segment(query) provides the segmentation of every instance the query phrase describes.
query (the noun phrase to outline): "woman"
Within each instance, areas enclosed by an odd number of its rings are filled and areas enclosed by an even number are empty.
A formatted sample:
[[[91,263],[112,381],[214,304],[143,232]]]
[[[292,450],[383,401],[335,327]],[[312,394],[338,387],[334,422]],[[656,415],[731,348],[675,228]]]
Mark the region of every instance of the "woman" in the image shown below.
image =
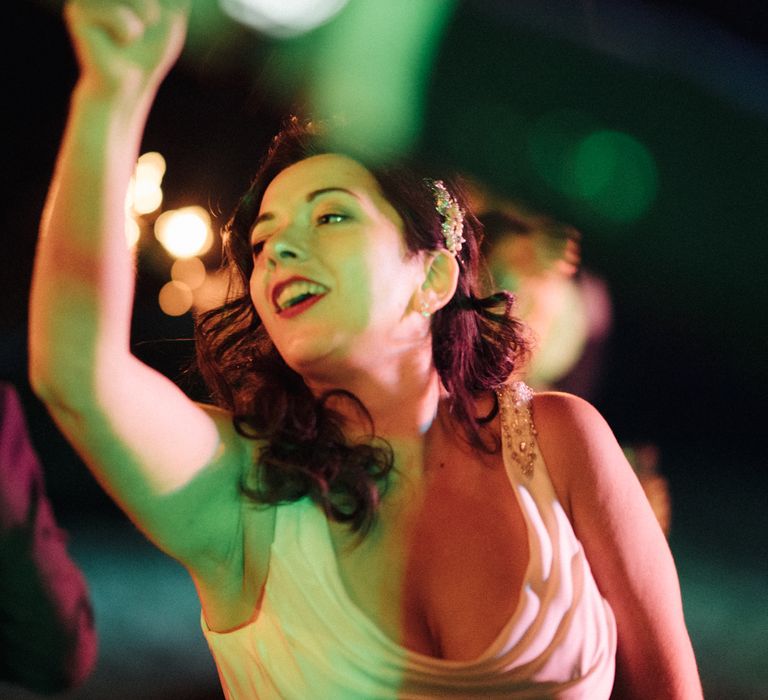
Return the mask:
[[[507,298],[476,299],[477,227],[452,185],[368,169],[356,158],[315,148],[296,125],[278,139],[229,225],[227,244],[231,266],[241,281],[240,295],[199,322],[200,362],[220,407],[195,404],[166,379],[139,362],[128,350],[134,264],[122,234],[123,201],[151,101],[182,46],[187,11],[180,2],[110,3],[80,0],[66,6],[81,69],[42,226],[31,301],[30,374],[37,391],[102,484],[150,540],[189,569],[201,599],[203,629],[216,660],[225,692],[230,698],[609,697],[616,665],[616,692],[628,697],[700,698],[696,667],[683,619],[675,569],[665,540],[608,426],[590,405],[566,394],[530,395],[521,385],[505,385],[521,351]]]

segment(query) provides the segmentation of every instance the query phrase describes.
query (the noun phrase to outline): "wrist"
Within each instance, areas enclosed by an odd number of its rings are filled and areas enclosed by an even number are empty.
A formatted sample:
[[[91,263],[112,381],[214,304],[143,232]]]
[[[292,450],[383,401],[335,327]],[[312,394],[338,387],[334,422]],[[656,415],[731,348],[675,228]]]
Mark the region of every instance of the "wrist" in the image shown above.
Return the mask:
[[[102,84],[82,78],[77,83],[72,93],[70,107],[71,115],[78,122],[89,122],[91,126],[88,130],[97,141],[116,129],[118,133],[141,131],[151,108],[156,91],[140,86],[123,84],[118,88],[114,87],[108,88]]]
[[[91,103],[123,110],[129,110],[150,104],[156,93],[158,85],[148,80],[146,76],[137,71],[133,74],[128,73],[117,76],[111,76],[86,72],[81,73],[74,88],[73,95],[74,100]]]

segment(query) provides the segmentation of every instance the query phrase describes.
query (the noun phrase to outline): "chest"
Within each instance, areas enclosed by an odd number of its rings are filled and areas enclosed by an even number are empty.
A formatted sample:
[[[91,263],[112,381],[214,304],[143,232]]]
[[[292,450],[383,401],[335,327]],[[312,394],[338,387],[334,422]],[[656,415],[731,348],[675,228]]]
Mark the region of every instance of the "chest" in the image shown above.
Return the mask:
[[[390,639],[411,650],[435,657],[456,660],[470,660],[482,654],[496,638],[516,609],[529,558],[527,526],[503,466],[496,468],[482,466],[457,482],[446,475],[433,481],[419,494],[384,501],[374,530],[357,546],[342,526],[331,524],[331,532],[340,576],[350,598]]]

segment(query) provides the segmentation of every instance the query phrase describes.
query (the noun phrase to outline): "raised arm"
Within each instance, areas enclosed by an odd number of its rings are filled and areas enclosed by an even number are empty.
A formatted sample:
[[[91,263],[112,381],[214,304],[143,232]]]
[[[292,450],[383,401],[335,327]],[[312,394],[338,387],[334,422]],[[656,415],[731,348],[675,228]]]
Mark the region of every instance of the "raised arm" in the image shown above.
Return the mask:
[[[622,699],[701,700],[702,693],[695,659],[683,615],[681,596],[676,569],[666,540],[640,484],[607,423],[590,404],[574,396],[557,393],[541,393],[534,397],[534,412],[540,447],[559,497],[568,513],[602,594],[609,601],[616,617],[618,633],[617,672],[613,697]]]
[[[130,3],[107,0],[75,0],[66,4],[65,16],[81,68],[72,97],[70,111],[42,221],[33,277],[30,311],[30,378],[33,388],[104,487],[149,538],[168,553],[198,569],[207,561],[234,557],[240,542],[238,483],[249,447],[236,435],[226,414],[195,405],[168,379],[139,362],[128,349],[134,288],[134,260],[125,239],[124,206],[128,183],[136,161],[144,126],[157,89],[183,47],[188,7],[178,0],[136,0]]]

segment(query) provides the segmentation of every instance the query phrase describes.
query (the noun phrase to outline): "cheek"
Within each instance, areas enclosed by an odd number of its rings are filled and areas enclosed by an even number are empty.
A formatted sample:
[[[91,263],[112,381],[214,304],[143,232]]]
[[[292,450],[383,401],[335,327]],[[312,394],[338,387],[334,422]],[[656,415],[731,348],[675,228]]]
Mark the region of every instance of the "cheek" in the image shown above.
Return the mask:
[[[362,247],[355,251],[345,251],[346,255],[336,257],[340,293],[332,311],[343,314],[344,324],[349,331],[358,332],[385,322],[391,315],[387,307],[393,304],[393,284],[397,286],[392,278],[394,270],[386,251],[378,250],[376,246]]]
[[[252,302],[257,311],[260,315],[269,308],[265,293],[265,285],[263,272],[256,268],[252,273],[249,282],[249,291]]]
[[[359,257],[349,257],[342,265],[340,278],[343,282],[343,293],[339,299],[344,309],[344,315],[347,322],[356,328],[361,329],[367,325],[372,309],[372,298],[373,270]]]
[[[389,256],[382,256],[377,258],[370,269],[369,285],[371,297],[376,307],[394,319],[400,319],[406,311],[418,286],[416,271],[413,265],[393,256]]]

